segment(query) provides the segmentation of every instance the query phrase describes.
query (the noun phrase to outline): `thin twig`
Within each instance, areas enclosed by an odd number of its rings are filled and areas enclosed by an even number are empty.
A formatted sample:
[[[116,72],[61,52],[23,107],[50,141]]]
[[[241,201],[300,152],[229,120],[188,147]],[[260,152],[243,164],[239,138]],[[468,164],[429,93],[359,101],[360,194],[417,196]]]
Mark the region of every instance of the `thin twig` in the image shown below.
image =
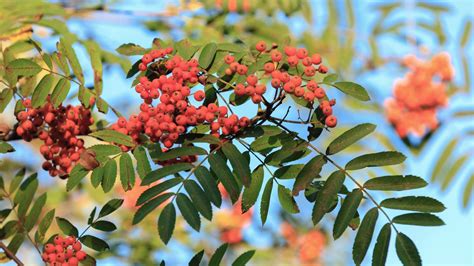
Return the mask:
[[[7,257],[8,257],[14,261],[17,265],[21,265],[22,266],[24,265],[18,257],[11,251],[8,248],[1,240],[0,242],[0,248],[3,249]]]

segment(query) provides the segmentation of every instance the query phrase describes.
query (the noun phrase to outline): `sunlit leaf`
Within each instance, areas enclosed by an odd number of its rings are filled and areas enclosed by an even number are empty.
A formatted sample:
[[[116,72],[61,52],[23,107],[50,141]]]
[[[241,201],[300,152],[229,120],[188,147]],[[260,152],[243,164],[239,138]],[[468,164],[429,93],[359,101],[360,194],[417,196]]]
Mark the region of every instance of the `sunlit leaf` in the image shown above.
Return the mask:
[[[435,199],[429,197],[421,196],[404,196],[406,197],[395,198],[391,198],[383,200],[380,204],[383,207],[392,209],[405,210],[417,211],[422,212],[443,212],[446,208],[442,203]]]

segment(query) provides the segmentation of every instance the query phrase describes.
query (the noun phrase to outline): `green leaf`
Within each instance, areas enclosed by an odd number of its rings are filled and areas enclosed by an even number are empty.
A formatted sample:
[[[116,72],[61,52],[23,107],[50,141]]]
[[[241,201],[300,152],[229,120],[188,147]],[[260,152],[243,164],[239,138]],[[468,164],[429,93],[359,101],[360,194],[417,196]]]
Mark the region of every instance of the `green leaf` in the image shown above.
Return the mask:
[[[90,235],[85,235],[81,237],[80,240],[84,245],[96,251],[101,252],[105,251],[110,249],[109,245],[103,240],[94,236]]]
[[[294,214],[295,213],[299,213],[300,211],[297,205],[295,200],[292,196],[291,190],[281,185],[278,185],[278,195],[279,201],[282,207],[286,212]]]
[[[47,194],[45,193],[44,192],[41,196],[36,199],[25,221],[24,226],[27,231],[30,231],[34,226],[38,220],[38,219],[45,204],[47,199]]]
[[[341,189],[343,185],[345,179],[345,175],[343,171],[339,170],[332,173],[328,178],[324,184],[323,188],[317,193],[315,204],[313,208],[312,215],[312,220],[314,225],[318,224],[326,213],[330,210],[333,205],[334,199],[338,197],[336,196]]]
[[[218,248],[216,250],[209,260],[209,266],[217,266],[221,265],[221,262],[226,251],[228,247],[228,244],[226,243],[224,244],[223,244]]]
[[[176,163],[176,164],[165,166],[163,167],[150,172],[142,179],[141,186],[148,185],[164,177],[183,171],[189,170],[193,168],[193,165],[189,163]]]
[[[322,168],[326,162],[326,160],[323,155],[318,155],[310,160],[303,168],[299,173],[296,178],[292,191],[293,195],[298,195],[300,191],[305,189],[313,179],[317,178],[322,169]]]
[[[127,153],[123,153],[120,157],[120,178],[122,186],[125,191],[132,189],[135,183],[135,173],[133,169],[133,163],[131,158],[129,154]]]
[[[135,145],[131,137],[129,136],[113,130],[111,130],[105,129],[107,130],[103,130],[91,133],[89,136],[95,137],[104,141],[108,142],[112,142],[118,144],[124,145],[130,147],[134,146]]]
[[[204,250],[201,250],[201,251],[195,254],[189,262],[188,266],[199,266],[204,254]]]
[[[426,181],[419,177],[410,175],[405,176],[399,175],[395,175],[391,176],[387,176],[377,177],[369,180],[364,183],[364,188],[370,190],[393,191],[398,191],[414,189],[421,188],[427,186],[428,184]]]
[[[120,148],[118,146],[105,144],[96,144],[98,145],[94,145],[88,148],[88,150],[94,151],[97,157],[106,157],[114,155],[116,155],[122,152]]]
[[[22,181],[25,176],[26,169],[25,168],[21,168],[15,175],[15,176],[10,183],[9,192],[11,194],[13,194],[19,186],[20,185]]]
[[[472,21],[470,20],[466,20],[464,24],[463,31],[460,43],[461,45],[461,47],[465,47],[469,40],[472,34]]]
[[[345,167],[346,170],[355,170],[362,169],[368,167],[376,167],[381,166],[394,165],[402,163],[407,158],[402,153],[393,151],[387,151],[385,152],[381,152],[363,155],[355,158],[348,162]]]
[[[173,233],[175,225],[176,219],[176,211],[174,206],[171,202],[170,204],[166,205],[162,212],[161,213],[158,220],[158,229],[161,240],[166,244],[168,243]]]
[[[69,175],[68,180],[67,178],[66,189],[68,191],[70,191],[78,185],[82,180],[89,172],[88,170],[84,169],[83,165],[77,164],[73,169]]]
[[[429,197],[421,196],[408,196],[404,197],[396,198],[391,198],[383,200],[380,204],[383,207],[391,209],[406,210],[416,211],[423,212],[443,212],[446,208],[442,203],[435,199]]]
[[[232,264],[232,266],[245,266],[250,260],[254,255],[255,254],[255,250],[250,250],[243,253],[238,257],[235,260]]]
[[[124,200],[122,199],[111,199],[103,206],[99,213],[98,219],[106,216],[112,213],[116,210],[122,205]]]
[[[67,219],[59,217],[56,217],[56,222],[61,230],[65,235],[72,235],[77,237],[79,234],[78,229],[70,222]]]
[[[192,58],[199,48],[199,46],[193,46],[189,40],[182,40],[176,43],[175,44],[175,48],[177,52],[184,60],[188,60]]]
[[[161,182],[149,188],[142,193],[137,200],[136,205],[137,206],[139,206],[156,196],[165,191],[172,188],[180,183],[184,180],[180,177],[177,177]]]
[[[102,182],[105,171],[105,167],[99,167],[94,169],[91,175],[91,183],[94,188],[97,188]]]
[[[0,224],[2,224],[9,215],[11,213],[12,209],[4,209],[0,211]]]
[[[273,188],[273,179],[269,179],[266,184],[263,192],[261,201],[260,210],[260,214],[262,223],[262,227],[265,224],[268,214],[270,204],[272,188]]]
[[[14,200],[15,203],[18,204],[17,214],[19,218],[23,218],[26,214],[32,201],[38,187],[39,183],[37,177],[37,173],[30,175],[20,186],[19,190],[16,194]]]
[[[334,73],[330,74],[329,74],[323,78],[323,82],[326,83],[332,83],[334,82],[338,79],[338,75]]]
[[[230,142],[226,142],[222,147],[222,150],[227,158],[228,158],[231,164],[233,169],[236,173],[238,178],[241,180],[245,187],[249,187],[250,185],[250,178],[251,174],[248,162],[243,155],[237,148],[237,147]]]
[[[309,149],[307,149],[308,143],[305,141],[294,141],[285,144],[282,148],[266,156],[265,161],[266,164],[274,166],[280,166],[283,164],[293,161],[298,160],[306,156],[311,153]]]
[[[102,83],[102,74],[103,70],[102,59],[101,49],[98,43],[91,41],[87,40],[89,41],[84,41],[83,43],[87,50],[90,57],[91,65],[93,70],[94,76],[94,89],[98,97],[102,94],[103,81]],[[103,100],[99,98],[97,102],[97,105],[99,109],[100,110],[104,109],[101,106],[104,101]]]
[[[146,52],[145,48],[144,48],[139,45],[131,43],[121,44],[117,49],[116,47],[116,51],[120,54],[128,56],[135,55],[142,55]]]
[[[97,209],[97,207],[94,207],[94,208],[91,212],[88,219],[87,224],[90,225],[91,225],[94,220]]]
[[[46,74],[41,80],[36,87],[33,93],[31,100],[32,106],[35,108],[42,106],[43,106],[52,87],[54,82],[54,78],[53,74]]]
[[[402,263],[405,265],[414,265],[412,266],[418,265],[422,265],[422,263],[421,258],[415,245],[413,241],[403,233],[398,233],[396,239],[396,251],[397,255]]]
[[[8,243],[7,249],[15,255],[22,244],[25,238],[25,234],[23,233],[17,233],[12,239],[9,244]]]
[[[211,202],[217,207],[220,207],[222,202],[221,194],[220,194],[216,181],[207,168],[206,168],[202,166],[198,166],[195,171],[194,174]]]
[[[9,143],[2,141],[0,141],[0,153],[5,154],[3,153],[14,152],[15,150]]]
[[[180,157],[184,156],[197,155],[206,155],[207,151],[204,149],[199,147],[193,146],[189,146],[185,147],[180,147],[171,149],[165,152],[163,152],[156,156],[153,156],[153,159],[159,161],[163,161]]]
[[[372,265],[375,266],[384,266],[386,263],[390,241],[391,233],[391,225],[387,222],[382,228],[377,238],[372,257]]]
[[[242,204],[241,208],[243,213],[247,212],[255,203],[256,202],[262,186],[264,176],[264,172],[263,165],[259,165],[252,173],[250,186],[244,189],[242,199]]]
[[[58,45],[59,46],[59,50],[63,53],[68,60],[74,74],[81,84],[84,84],[84,77],[83,73],[82,68],[75,52],[72,46],[72,42],[65,38],[60,38],[60,41]]]
[[[395,223],[400,224],[412,225],[423,226],[440,226],[445,225],[444,221],[437,216],[429,213],[406,213],[408,214],[403,214],[395,217],[391,220]]]
[[[443,181],[441,185],[441,189],[444,190],[450,185],[452,181],[457,175],[458,171],[462,168],[466,161],[468,161],[471,157],[471,155],[466,154],[456,158],[456,159],[453,163],[449,165],[449,169],[446,173]]]
[[[252,142],[250,146],[253,151],[256,151],[265,154],[272,150],[274,148],[282,146],[284,144],[289,142],[293,140],[293,136],[289,134],[282,132],[281,133],[277,133],[274,135],[265,135],[256,139],[256,140]]]
[[[4,113],[3,112],[12,99],[13,97],[13,90],[8,88],[6,88],[2,90],[0,94],[0,113]]]
[[[351,192],[350,192],[344,200],[340,210],[338,214],[334,223],[333,232],[333,236],[335,240],[339,238],[344,232],[355,215],[358,207],[363,197],[362,191],[358,189],[355,189]]]
[[[352,128],[340,135],[330,143],[326,151],[326,155],[331,155],[337,153],[341,151],[363,138],[371,133],[375,130],[376,126],[370,123],[361,124],[356,126]]]
[[[188,193],[192,200],[196,208],[202,216],[209,220],[213,219],[212,218],[212,208],[210,202],[205,193],[197,183],[193,180],[188,180],[184,182],[184,187]]]
[[[54,218],[55,214],[55,209],[53,209],[48,212],[48,214],[47,212],[41,220],[38,227],[38,231],[41,235],[45,235],[45,234],[49,228]]]
[[[200,66],[205,69],[206,69],[210,66],[213,61],[216,54],[217,49],[217,45],[214,43],[210,43],[206,45],[205,45],[202,50],[200,54],[199,59],[198,61]]]
[[[7,73],[16,76],[32,76],[37,74],[42,70],[41,66],[29,59],[15,59],[8,64],[5,69]]]
[[[305,166],[304,164],[295,164],[293,165],[289,165],[278,168],[274,173],[274,176],[279,179],[293,179],[297,177],[297,176]]]
[[[147,202],[140,207],[135,214],[133,218],[132,224],[134,225],[138,223],[142,220],[151,212],[167,200],[173,195],[175,195],[172,193],[165,193],[158,196]]]
[[[370,245],[373,235],[376,223],[378,216],[378,209],[375,207],[368,211],[361,223],[354,241],[352,253],[353,259],[356,265],[360,265],[364,258]]]
[[[443,151],[440,154],[437,160],[431,173],[431,181],[434,181],[440,178],[440,173],[442,173],[443,168],[449,160],[453,155],[453,153],[459,141],[459,139],[457,138],[453,138],[445,147]]]
[[[67,62],[67,60],[64,54],[57,52],[53,52],[52,57],[53,61],[58,65],[58,68],[62,70],[64,72],[65,76],[69,77],[70,75],[70,68]]]
[[[53,105],[53,106],[58,107],[66,98],[69,92],[71,86],[71,82],[67,79],[62,77],[56,85],[51,95],[51,101]]]
[[[102,231],[109,232],[115,231],[118,228],[113,223],[108,221],[102,220],[98,221],[97,221],[91,224],[91,226],[95,229]]]
[[[201,223],[199,214],[193,203],[185,194],[181,193],[179,193],[176,198],[176,202],[181,213],[183,217],[190,226],[194,229],[199,232]]]
[[[107,193],[107,192],[111,191],[114,186],[116,180],[117,174],[117,166],[116,161],[111,159],[112,160],[108,160],[104,167],[104,172],[101,185],[104,192]]]
[[[464,190],[462,200],[463,206],[465,209],[468,205],[472,197],[474,189],[474,172],[468,179],[467,183],[464,186]]]
[[[136,160],[136,168],[138,175],[143,179],[150,171],[151,173],[151,168],[150,164],[145,148],[141,146],[138,146],[138,147],[134,149],[133,154]]]
[[[239,199],[240,190],[238,185],[231,171],[228,167],[225,161],[220,154],[216,153],[209,155],[209,162],[212,170],[216,175],[219,179],[230,196],[232,203],[234,203]]]
[[[361,101],[369,101],[370,97],[366,90],[361,85],[351,82],[336,82],[332,85],[344,93],[357,99]]]

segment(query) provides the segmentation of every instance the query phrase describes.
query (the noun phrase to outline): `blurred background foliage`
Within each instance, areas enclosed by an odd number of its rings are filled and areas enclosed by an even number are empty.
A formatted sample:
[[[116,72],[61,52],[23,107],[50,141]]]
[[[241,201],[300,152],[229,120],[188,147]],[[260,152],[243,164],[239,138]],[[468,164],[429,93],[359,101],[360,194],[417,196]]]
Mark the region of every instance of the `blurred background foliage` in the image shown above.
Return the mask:
[[[452,26],[447,18],[452,15],[454,2],[421,1],[291,0],[209,0],[199,1],[189,0],[156,2],[143,0],[138,5],[126,0],[101,1],[97,0],[62,0],[46,2],[38,0],[21,1],[0,1],[0,42],[4,60],[32,54],[38,49],[30,38],[37,40],[46,50],[52,48],[60,33],[83,47],[91,44],[98,48],[104,65],[104,76],[121,68],[123,78],[133,62],[113,50],[118,46],[96,23],[111,24],[117,28],[116,35],[123,25],[132,26],[133,31],[145,31],[149,44],[152,38],[171,40],[190,39],[198,44],[210,41],[254,44],[259,40],[276,43],[304,46],[312,53],[317,52],[321,54],[333,73],[337,73],[343,79],[357,81],[369,89],[373,101],[363,104],[342,96],[337,99],[346,110],[338,110],[343,116],[341,126],[334,130],[336,135],[347,129],[343,125],[370,120],[381,128],[363,145],[353,145],[352,153],[373,152],[381,147],[390,150],[402,150],[410,159],[409,168],[419,169],[443,190],[459,194],[459,203],[471,213],[474,181],[473,126],[474,108],[472,78],[472,16],[463,18],[457,27]],[[448,93],[450,100],[449,105],[438,113],[440,126],[420,137],[412,136],[400,138],[384,116],[384,100],[390,96],[394,79],[402,77],[407,70],[401,62],[404,55],[413,54],[426,59],[445,49],[449,51],[455,67],[455,79],[449,84]],[[204,232],[198,235],[183,225],[174,233],[177,240],[165,247],[157,237],[154,218],[148,217],[137,227],[131,227],[133,207],[129,206],[118,211],[116,221],[123,221],[118,230],[107,236],[112,244],[110,251],[101,255],[103,260],[128,264],[138,261],[146,265],[155,265],[165,258],[172,263],[186,261],[194,252],[203,248],[210,253],[217,247],[228,224],[218,218],[217,227],[207,223]],[[245,231],[241,239],[232,244],[235,255],[251,246],[257,246],[260,251],[254,257],[255,265],[270,260],[286,264],[301,263],[301,246],[293,245],[280,226],[282,221],[302,237],[311,230],[309,221],[289,217],[275,210],[270,225],[263,228],[256,222],[240,229]],[[64,182],[46,178],[39,190],[49,191],[48,205],[55,206],[62,203],[57,210],[57,216],[68,217],[84,225],[89,213],[98,202],[106,202],[108,197],[88,184],[82,190],[65,195]],[[347,263],[351,253],[344,240],[337,244],[324,241],[324,253],[311,262],[331,265]],[[25,160],[20,156],[9,160],[1,156],[0,169],[6,178],[24,165],[31,170],[38,167],[39,161]],[[122,42],[135,42],[129,28],[124,28]],[[23,79],[22,89],[31,89],[37,80]],[[28,151],[37,150],[38,143],[20,144]],[[383,171],[392,174],[403,169],[386,166]],[[127,99],[117,100],[125,108],[133,109]],[[299,115],[295,108],[287,119],[297,119]],[[4,110],[2,99],[9,96],[1,91],[0,96],[0,108]],[[135,197],[117,190],[117,195],[124,197]],[[370,170],[365,174],[372,176],[381,175]],[[365,7],[363,13],[359,6],[362,1]],[[13,120],[1,115],[0,120]],[[115,90],[105,83],[106,90]],[[366,13],[370,13],[372,20],[368,21]],[[117,88],[117,98],[123,98]],[[145,5],[160,6],[146,9]],[[323,226],[318,232],[329,230]],[[29,150],[26,145],[37,146]]]

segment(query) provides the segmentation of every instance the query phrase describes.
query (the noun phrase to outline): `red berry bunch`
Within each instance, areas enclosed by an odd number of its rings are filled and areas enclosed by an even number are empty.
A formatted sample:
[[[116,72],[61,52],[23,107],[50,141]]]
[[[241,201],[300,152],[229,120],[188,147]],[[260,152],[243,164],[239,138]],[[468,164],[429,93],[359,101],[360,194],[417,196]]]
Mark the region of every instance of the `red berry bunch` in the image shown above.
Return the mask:
[[[73,236],[62,237],[57,235],[54,239],[54,244],[49,243],[44,246],[44,250],[42,254],[42,258],[44,262],[48,265],[59,266],[77,266],[81,260],[82,261],[86,259],[87,255],[82,249],[82,244]]]
[[[409,70],[404,77],[395,81],[393,88],[393,97],[386,100],[385,105],[386,117],[394,126],[399,136],[406,137],[411,134],[421,137],[428,131],[431,131],[437,128],[439,123],[437,116],[438,109],[448,105],[447,82],[451,81],[454,77],[454,68],[452,64],[450,54],[443,52],[433,56],[430,60],[425,60],[418,58],[414,55],[408,55],[403,59],[403,63]]]
[[[76,136],[88,134],[90,130],[89,126],[94,123],[90,110],[82,106],[73,106],[71,105],[54,107],[48,97],[48,102],[43,106],[39,108],[32,108],[30,99],[26,99],[22,102],[26,109],[20,112],[16,115],[19,122],[16,133],[26,141],[31,141],[36,134],[44,143],[40,148],[40,152],[46,160],[42,166],[44,170],[48,171],[51,176],[59,176],[62,178],[67,178],[73,167],[80,158],[81,153],[85,150],[83,140]]]
[[[148,77],[141,77],[135,88],[145,102],[140,105],[140,114],[130,116],[129,120],[122,118],[112,125],[112,129],[131,136],[138,143],[140,134],[144,134],[149,137],[152,142],[160,142],[169,149],[177,140],[180,135],[186,132],[188,127],[203,124],[209,125],[212,133],[217,136],[235,133],[242,127],[249,126],[250,120],[245,117],[239,118],[235,115],[228,116],[228,109],[224,106],[218,106],[213,103],[206,105],[196,106],[192,104],[190,95],[197,102],[202,102],[205,98],[204,90],[198,90],[192,93],[191,88],[198,84],[199,80],[203,73],[198,67],[197,59],[185,60],[177,55],[172,55],[172,48],[154,50],[144,55],[138,69],[145,72],[151,64],[161,72],[159,76],[150,80]],[[130,147],[120,146],[125,152]],[[159,103],[154,103],[153,100],[159,100]]]
[[[271,77],[271,85],[274,89],[281,90],[296,97],[304,98],[308,102],[312,103],[317,99],[320,103],[320,108],[325,117],[323,122],[329,127],[334,127],[337,123],[337,119],[332,113],[332,107],[335,103],[335,100],[328,101],[325,91],[315,81],[310,79],[318,72],[322,74],[327,73],[328,68],[322,64],[322,57],[318,54],[314,54],[310,56],[305,48],[299,48],[288,46],[284,48],[284,54],[272,46],[272,49],[268,50],[265,42],[259,41],[255,47],[259,54],[265,53],[269,53],[270,59],[263,67],[266,76]],[[235,58],[231,55],[227,55],[224,59],[229,66],[224,72],[228,75],[236,73],[240,75],[246,75],[246,81],[243,83],[237,83],[234,89],[234,93],[238,96],[248,95],[254,103],[259,103],[263,100],[262,96],[266,91],[266,84],[258,84],[259,79],[255,73],[248,74],[248,67],[235,61]],[[290,74],[289,69],[296,68],[303,66],[304,70],[302,74]]]

